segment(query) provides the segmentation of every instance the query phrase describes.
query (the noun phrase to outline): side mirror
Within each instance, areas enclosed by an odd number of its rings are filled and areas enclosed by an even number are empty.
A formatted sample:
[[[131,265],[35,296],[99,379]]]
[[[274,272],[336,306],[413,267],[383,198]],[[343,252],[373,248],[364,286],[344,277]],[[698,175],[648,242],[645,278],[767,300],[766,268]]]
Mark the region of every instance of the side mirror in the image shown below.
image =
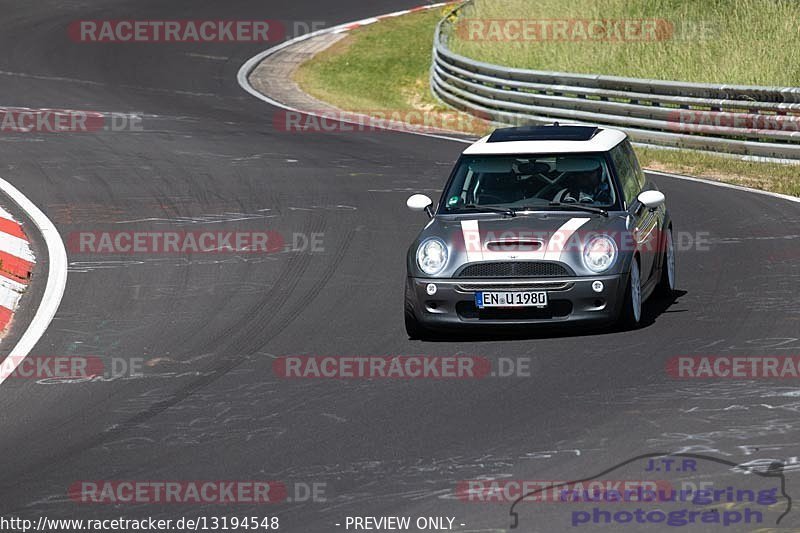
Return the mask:
[[[410,210],[415,211],[423,211],[427,212],[428,216],[432,218],[433,214],[431,208],[433,203],[431,199],[427,196],[422,194],[415,194],[408,198],[407,202],[407,206]]]
[[[641,193],[638,197],[638,201],[645,206],[650,209],[655,209],[661,206],[665,203],[666,199],[664,194],[659,191],[653,190],[649,190]]]

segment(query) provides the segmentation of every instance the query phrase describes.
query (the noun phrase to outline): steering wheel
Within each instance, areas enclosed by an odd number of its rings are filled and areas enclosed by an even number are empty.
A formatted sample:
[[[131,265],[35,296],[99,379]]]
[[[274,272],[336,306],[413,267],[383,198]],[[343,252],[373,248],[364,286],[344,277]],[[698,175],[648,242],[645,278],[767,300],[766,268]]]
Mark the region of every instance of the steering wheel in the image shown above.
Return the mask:
[[[569,192],[566,187],[558,192],[555,196],[552,201],[555,203],[566,203],[564,204],[579,203],[575,198],[571,196],[567,196]]]

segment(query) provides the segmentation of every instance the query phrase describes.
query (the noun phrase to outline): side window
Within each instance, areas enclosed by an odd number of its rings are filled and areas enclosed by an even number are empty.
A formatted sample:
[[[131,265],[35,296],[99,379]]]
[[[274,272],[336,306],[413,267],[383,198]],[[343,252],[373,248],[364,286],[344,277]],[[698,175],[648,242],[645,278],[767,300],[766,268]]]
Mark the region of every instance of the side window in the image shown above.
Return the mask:
[[[630,141],[627,140],[622,143],[621,147],[622,147],[624,152],[630,161],[639,184],[639,188],[641,189],[645,186],[646,179]]]
[[[627,141],[615,147],[610,153],[616,169],[623,196],[628,207],[635,199],[641,189],[641,187],[637,173],[638,164],[634,155],[633,160],[629,154],[633,155],[632,149]]]

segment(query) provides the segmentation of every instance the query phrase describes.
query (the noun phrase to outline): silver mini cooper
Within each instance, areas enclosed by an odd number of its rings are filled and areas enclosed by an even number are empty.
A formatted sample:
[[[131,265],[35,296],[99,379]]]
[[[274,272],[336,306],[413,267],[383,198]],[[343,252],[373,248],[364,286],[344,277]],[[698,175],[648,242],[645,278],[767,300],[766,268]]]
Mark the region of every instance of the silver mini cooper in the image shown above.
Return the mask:
[[[640,325],[643,302],[657,290],[670,295],[675,288],[675,256],[671,222],[663,194],[645,176],[625,132],[592,127],[552,125],[500,129],[467,148],[460,157],[436,206],[429,197],[417,194],[407,199],[409,209],[426,212],[431,219],[408,250],[405,296],[405,325],[410,338],[422,338],[432,331],[457,327],[502,326],[520,327],[564,323],[619,323],[630,329]]]

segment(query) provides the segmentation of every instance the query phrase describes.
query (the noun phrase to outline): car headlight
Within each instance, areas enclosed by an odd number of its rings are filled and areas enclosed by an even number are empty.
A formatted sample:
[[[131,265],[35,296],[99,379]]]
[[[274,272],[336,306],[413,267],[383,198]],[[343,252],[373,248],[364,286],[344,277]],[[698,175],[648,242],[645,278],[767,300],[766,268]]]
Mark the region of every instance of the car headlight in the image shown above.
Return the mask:
[[[583,262],[588,269],[596,273],[600,273],[609,270],[614,264],[618,255],[618,251],[617,246],[613,239],[606,236],[601,235],[590,238],[583,248]]]
[[[448,250],[446,244],[441,239],[435,238],[428,238],[421,243],[417,251],[417,263],[422,272],[428,275],[435,275],[442,271],[446,264],[448,259]]]

